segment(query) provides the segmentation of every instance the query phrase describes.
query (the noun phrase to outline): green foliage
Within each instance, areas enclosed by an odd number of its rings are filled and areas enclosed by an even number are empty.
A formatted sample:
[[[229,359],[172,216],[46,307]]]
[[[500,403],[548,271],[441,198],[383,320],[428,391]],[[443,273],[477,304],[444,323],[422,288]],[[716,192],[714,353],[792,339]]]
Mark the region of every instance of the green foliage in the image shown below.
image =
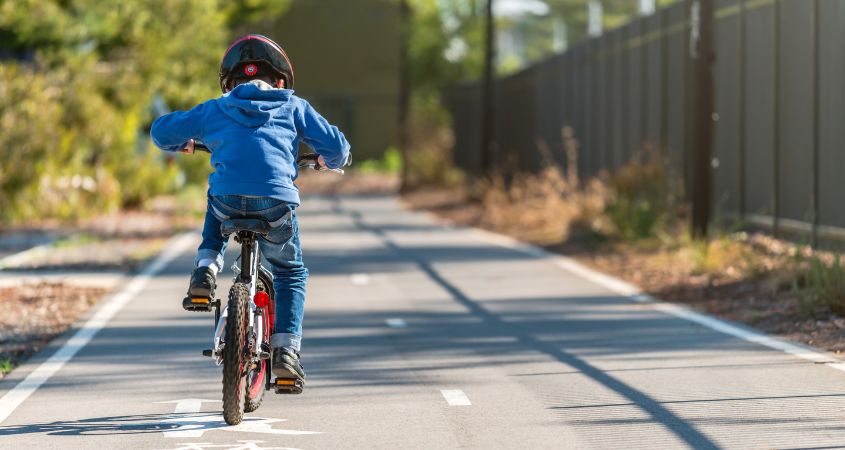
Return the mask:
[[[396,174],[401,171],[403,162],[401,154],[398,149],[392,147],[387,149],[381,159],[372,159],[366,160],[356,165],[356,170],[367,173],[375,173]]]
[[[214,0],[144,0],[122,1],[79,0],[71,2],[56,0],[0,0],[0,57],[0,93],[0,223],[47,217],[74,218],[92,211],[104,212],[125,205],[136,205],[177,185],[179,171],[188,171],[188,180],[203,181],[209,169],[205,158],[187,162],[181,157],[172,165],[162,153],[153,149],[144,131],[153,119],[150,104],[159,95],[171,108],[186,108],[219,94],[216,73],[220,55],[230,37],[229,27],[268,14],[281,14],[288,2],[271,0],[241,0],[233,2]]]
[[[413,150],[409,155],[406,188],[415,188],[423,186],[435,186],[444,187],[461,185],[465,180],[464,173],[453,164],[452,149],[454,141],[447,115],[438,102],[429,97],[416,98],[413,104],[413,112],[410,117],[408,134],[410,146]]]
[[[2,358],[4,359],[0,359],[0,375],[5,375],[11,372],[14,367],[14,365],[13,361],[9,358]]]
[[[606,207],[606,212],[615,229],[616,234],[623,239],[636,240],[654,237],[667,226],[677,214],[677,189],[667,170],[667,165],[658,157],[653,156],[643,159],[637,159],[619,168],[610,179],[610,198]]]
[[[818,256],[811,254],[807,256],[799,249],[795,254],[796,268],[794,272],[792,285],[793,290],[799,301],[800,312],[805,315],[814,315],[821,309],[827,309],[841,316],[845,315],[845,266],[842,262],[840,254],[835,254],[831,260],[825,260]]]
[[[414,68],[415,86],[439,85],[480,78],[483,67],[485,7],[487,0],[408,0],[414,12],[411,34],[411,57]],[[554,30],[561,22],[565,24],[566,40],[570,45],[587,38],[588,6],[589,0],[544,0],[551,10],[544,16],[525,15],[495,18],[497,33],[515,35],[522,44],[524,54],[516,61],[513,55],[499,54],[498,72],[502,74],[510,73],[521,68],[525,65],[547,57],[556,51],[555,45]],[[602,0],[605,28],[610,29],[623,25],[638,15],[638,6],[635,0]],[[679,0],[657,0],[657,7],[667,6]]]

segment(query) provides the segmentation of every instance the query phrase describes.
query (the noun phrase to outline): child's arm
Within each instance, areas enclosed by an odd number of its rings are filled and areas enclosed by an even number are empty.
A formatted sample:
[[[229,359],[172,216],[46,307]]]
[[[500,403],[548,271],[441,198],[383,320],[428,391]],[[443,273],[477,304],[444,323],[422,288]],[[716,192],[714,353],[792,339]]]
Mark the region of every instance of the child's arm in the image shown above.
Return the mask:
[[[202,126],[205,113],[206,103],[203,103],[188,111],[177,111],[161,116],[154,121],[150,130],[150,134],[156,146],[165,151],[181,151],[191,139],[201,139],[203,132]]]
[[[297,131],[307,145],[324,158],[328,168],[341,168],[347,161],[349,155],[350,145],[343,134],[338,128],[330,124],[307,102],[301,99],[301,107],[297,116]]]

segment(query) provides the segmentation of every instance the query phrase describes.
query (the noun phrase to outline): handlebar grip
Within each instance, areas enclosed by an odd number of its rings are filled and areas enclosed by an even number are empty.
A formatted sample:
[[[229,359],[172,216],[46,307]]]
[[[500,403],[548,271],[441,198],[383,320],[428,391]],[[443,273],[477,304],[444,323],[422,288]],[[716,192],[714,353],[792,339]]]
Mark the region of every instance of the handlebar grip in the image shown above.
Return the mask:
[[[309,153],[305,154],[302,154],[297,157],[297,166],[300,168],[308,168],[312,169],[316,171],[330,171],[342,174],[344,173],[343,169],[331,169],[324,165],[320,165],[318,162],[320,156],[316,153]]]
[[[194,145],[194,150],[197,151],[202,151],[210,154],[211,150],[203,143],[195,140]]]

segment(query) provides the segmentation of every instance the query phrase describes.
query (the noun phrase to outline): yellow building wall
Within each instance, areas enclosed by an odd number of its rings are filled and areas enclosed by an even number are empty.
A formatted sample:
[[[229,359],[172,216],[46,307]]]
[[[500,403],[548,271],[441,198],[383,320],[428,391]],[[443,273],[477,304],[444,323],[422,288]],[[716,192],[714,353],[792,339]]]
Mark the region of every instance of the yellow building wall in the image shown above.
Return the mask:
[[[398,3],[394,0],[292,0],[289,11],[275,23],[265,23],[244,32],[258,32],[267,35],[280,43],[288,54],[294,67],[296,93],[313,104],[318,111],[345,133],[352,143],[355,160],[361,160],[381,156],[385,149],[395,144],[398,100],[399,70],[399,16]]]

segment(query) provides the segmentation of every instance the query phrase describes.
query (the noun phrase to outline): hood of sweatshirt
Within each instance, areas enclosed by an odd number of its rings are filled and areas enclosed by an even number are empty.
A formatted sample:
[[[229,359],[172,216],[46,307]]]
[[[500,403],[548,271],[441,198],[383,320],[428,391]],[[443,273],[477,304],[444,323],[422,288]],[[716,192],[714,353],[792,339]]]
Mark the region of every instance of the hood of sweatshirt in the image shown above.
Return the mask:
[[[289,102],[294,91],[287,89],[276,89],[261,81],[255,80],[238,86],[218,99],[217,103],[225,114],[243,126],[257,128],[265,124],[285,105]]]

